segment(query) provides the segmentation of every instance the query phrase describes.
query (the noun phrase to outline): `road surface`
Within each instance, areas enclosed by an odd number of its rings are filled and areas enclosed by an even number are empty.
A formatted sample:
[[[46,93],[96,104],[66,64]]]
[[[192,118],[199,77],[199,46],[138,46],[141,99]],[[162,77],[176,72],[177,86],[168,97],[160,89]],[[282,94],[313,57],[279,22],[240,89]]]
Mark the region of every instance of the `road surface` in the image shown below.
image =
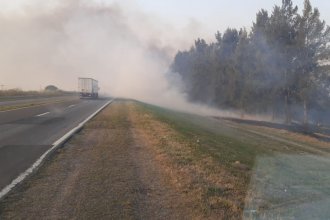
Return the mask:
[[[63,102],[44,105],[10,111],[0,112],[0,191],[12,181],[20,174],[30,167],[39,157],[51,147],[53,143],[96,111],[109,100],[91,100],[85,99],[81,100],[76,98],[70,99],[65,98]]]

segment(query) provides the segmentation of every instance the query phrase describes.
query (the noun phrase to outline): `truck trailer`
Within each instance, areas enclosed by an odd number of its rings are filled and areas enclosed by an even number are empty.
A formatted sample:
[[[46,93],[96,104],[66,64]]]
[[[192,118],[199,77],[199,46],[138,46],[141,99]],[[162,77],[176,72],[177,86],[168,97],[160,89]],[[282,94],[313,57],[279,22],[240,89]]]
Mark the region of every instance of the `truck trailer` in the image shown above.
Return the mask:
[[[98,93],[99,89],[98,85],[98,81],[91,78],[78,78],[78,90],[80,94],[81,97],[84,98],[82,97],[98,98]]]

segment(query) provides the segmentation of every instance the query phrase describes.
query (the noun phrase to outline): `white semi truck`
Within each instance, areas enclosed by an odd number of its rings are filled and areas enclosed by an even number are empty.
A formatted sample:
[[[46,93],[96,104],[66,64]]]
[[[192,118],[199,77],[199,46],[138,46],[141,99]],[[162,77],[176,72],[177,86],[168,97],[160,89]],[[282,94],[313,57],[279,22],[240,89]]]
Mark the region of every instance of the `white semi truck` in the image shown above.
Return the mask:
[[[78,78],[78,90],[80,94],[81,97],[87,97],[94,98],[98,98],[98,93],[99,89],[98,85],[98,81],[91,78]]]

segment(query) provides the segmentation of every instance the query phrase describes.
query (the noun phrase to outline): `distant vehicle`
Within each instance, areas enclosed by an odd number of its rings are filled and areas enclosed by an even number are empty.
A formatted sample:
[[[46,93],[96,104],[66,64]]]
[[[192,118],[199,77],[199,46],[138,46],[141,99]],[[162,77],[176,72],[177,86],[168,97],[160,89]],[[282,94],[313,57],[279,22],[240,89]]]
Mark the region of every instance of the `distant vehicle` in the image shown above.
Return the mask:
[[[99,89],[98,85],[98,81],[91,78],[78,78],[78,89],[81,97],[87,97],[94,98],[98,98],[98,93]]]

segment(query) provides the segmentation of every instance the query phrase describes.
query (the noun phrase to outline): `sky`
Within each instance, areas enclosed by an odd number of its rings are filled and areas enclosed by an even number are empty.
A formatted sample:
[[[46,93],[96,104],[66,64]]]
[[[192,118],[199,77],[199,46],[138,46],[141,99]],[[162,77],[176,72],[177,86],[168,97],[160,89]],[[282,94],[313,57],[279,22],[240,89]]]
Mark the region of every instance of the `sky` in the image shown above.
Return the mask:
[[[119,1],[115,0],[93,0],[106,4],[110,4],[114,2],[119,2],[129,8],[134,8],[159,17],[166,22],[179,28],[183,28],[192,23],[201,24],[199,25],[204,26],[205,30],[214,32],[218,30],[223,31],[228,27],[233,27],[237,28],[244,27],[249,28],[255,17],[256,12],[262,8],[271,11],[275,4],[280,5],[282,0],[123,0]],[[322,18],[330,25],[330,1],[326,0],[311,0],[312,5],[320,10]],[[0,11],[15,11],[23,5],[29,5],[29,0],[0,0]],[[302,9],[304,0],[293,0],[294,4],[298,5],[300,9]],[[46,4],[50,5],[57,0],[49,0],[45,1],[39,0],[40,4]]]
[[[228,27],[240,28],[243,27],[250,28],[257,12],[261,9],[265,9],[271,11],[274,5],[280,5],[282,0],[136,0],[139,7],[148,12],[156,14],[174,24],[182,26],[187,25],[192,20],[196,21],[207,27],[208,30],[214,32],[217,30],[223,31]],[[322,19],[324,19],[330,25],[330,0],[311,0],[313,7],[317,7],[321,12]],[[294,4],[298,6],[300,10],[302,9],[304,0],[293,0]]]

